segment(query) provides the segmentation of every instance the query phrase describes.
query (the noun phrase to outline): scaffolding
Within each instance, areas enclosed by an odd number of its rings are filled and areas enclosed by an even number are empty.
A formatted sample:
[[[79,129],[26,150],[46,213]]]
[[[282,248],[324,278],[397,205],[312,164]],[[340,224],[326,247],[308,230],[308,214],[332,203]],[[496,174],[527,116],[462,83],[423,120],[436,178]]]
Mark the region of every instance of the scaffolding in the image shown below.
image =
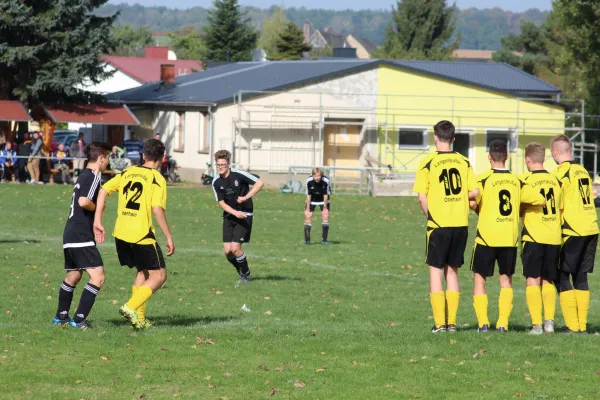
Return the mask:
[[[525,172],[523,135],[547,137],[566,132],[574,141],[576,157],[582,164],[591,153],[597,162],[598,144],[585,142],[585,101],[555,98],[436,96],[413,94],[358,94],[357,93],[324,91],[240,91],[234,95],[235,115],[232,121],[231,140],[235,161],[253,169],[274,172],[288,172],[289,167],[295,165],[327,165],[325,150],[338,154],[345,143],[327,143],[325,137],[329,127],[360,127],[358,167],[366,167],[365,154],[370,153],[379,163],[388,164],[407,173],[414,173],[419,159],[431,150],[429,143],[408,149],[400,147],[400,129],[431,129],[431,121],[445,119],[453,122],[459,132],[467,130],[480,139],[482,132],[500,131],[506,132],[511,150],[511,168],[518,173]],[[350,165],[337,165],[334,157],[332,167],[354,167]],[[483,143],[475,143],[468,148],[482,147]],[[542,109],[539,105],[554,106]]]

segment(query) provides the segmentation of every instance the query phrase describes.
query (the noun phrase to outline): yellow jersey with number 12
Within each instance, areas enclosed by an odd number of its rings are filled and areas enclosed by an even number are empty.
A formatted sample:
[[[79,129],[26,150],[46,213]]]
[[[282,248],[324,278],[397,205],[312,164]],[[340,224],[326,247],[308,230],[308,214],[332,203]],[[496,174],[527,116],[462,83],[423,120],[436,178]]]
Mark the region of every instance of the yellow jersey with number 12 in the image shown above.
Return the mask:
[[[421,162],[417,172],[415,183],[413,188],[414,192],[427,195],[428,211],[428,228],[432,229],[444,227],[468,227],[469,205],[468,193],[475,189],[477,185],[472,168],[467,158],[456,152],[438,152],[425,156]]]
[[[166,182],[164,178],[157,170],[141,166],[134,166],[125,170],[107,182],[103,187],[109,195],[118,191],[118,203],[117,216],[113,236],[125,242],[143,244],[151,244],[156,242],[152,218],[152,208],[158,206],[166,210]]]

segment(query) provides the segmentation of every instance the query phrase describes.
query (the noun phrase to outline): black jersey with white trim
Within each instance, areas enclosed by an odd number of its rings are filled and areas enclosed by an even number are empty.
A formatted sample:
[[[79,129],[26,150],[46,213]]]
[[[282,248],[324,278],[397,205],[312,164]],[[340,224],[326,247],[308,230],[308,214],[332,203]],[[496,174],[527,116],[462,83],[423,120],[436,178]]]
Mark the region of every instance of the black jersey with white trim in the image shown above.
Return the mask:
[[[244,171],[236,169],[231,169],[229,175],[224,178],[218,175],[213,179],[212,185],[216,201],[225,201],[225,203],[237,211],[241,211],[251,216],[253,212],[253,203],[252,198],[248,199],[240,204],[237,203],[238,197],[246,196],[250,191],[249,186],[257,182],[259,178],[257,175]],[[224,217],[228,216],[228,213],[224,212]]]
[[[101,174],[96,174],[90,169],[86,168],[79,176],[76,183],[73,188],[71,204],[68,219],[64,230],[63,239],[63,248],[95,246],[93,231],[94,211],[88,211],[79,206],[79,198],[84,197],[96,203],[100,187],[101,178]]]
[[[316,182],[312,176],[306,179],[306,195],[311,195],[311,204],[316,205],[322,205],[324,201],[324,196],[327,195],[329,200],[331,198],[330,181],[327,176],[323,176],[319,182]]]

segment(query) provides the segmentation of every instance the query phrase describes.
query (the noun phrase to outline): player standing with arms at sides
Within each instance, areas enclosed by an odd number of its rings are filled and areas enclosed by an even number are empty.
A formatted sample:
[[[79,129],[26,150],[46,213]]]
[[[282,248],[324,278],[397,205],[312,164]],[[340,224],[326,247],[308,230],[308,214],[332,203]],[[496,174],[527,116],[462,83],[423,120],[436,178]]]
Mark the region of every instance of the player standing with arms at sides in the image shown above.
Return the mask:
[[[264,185],[258,176],[241,170],[230,168],[231,154],[228,150],[220,150],[215,153],[215,164],[217,168],[217,174],[213,180],[212,185],[216,200],[223,211],[223,233],[222,237],[225,255],[227,259],[236,269],[242,282],[248,283],[251,278],[251,274],[246,255],[242,249],[242,243],[250,243],[253,215],[253,204],[252,197],[260,191]],[[251,191],[249,185],[253,185]]]
[[[563,242],[560,255],[559,274],[559,299],[565,322],[567,326],[566,333],[587,333],[587,317],[589,309],[590,295],[587,274],[593,272],[594,262],[599,232],[596,211],[592,194],[592,180],[588,173],[582,166],[573,163],[572,145],[568,137],[564,135],[554,137],[551,144],[552,157],[559,166],[553,173],[563,183],[564,207],[562,215],[562,232]]]
[[[525,148],[525,163],[529,171],[520,178],[533,189],[545,197],[547,203],[545,207],[523,205],[522,210],[523,221],[522,240],[523,244],[522,253],[523,274],[526,278],[526,299],[532,321],[532,329],[529,334],[537,335],[554,332],[554,320],[556,305],[556,289],[554,283],[557,277],[560,249],[562,241],[560,216],[563,205],[562,185],[558,179],[544,169],[545,149],[541,143],[534,142],[528,144]],[[542,325],[542,306],[544,311],[543,326]]]
[[[53,325],[69,325],[75,328],[86,329],[90,327],[86,319],[105,280],[103,262],[94,240],[93,224],[101,178],[101,173],[105,171],[108,165],[111,148],[108,144],[99,142],[92,142],[85,149],[88,162],[86,169],[80,173],[76,185],[74,185],[69,215],[63,235],[63,247],[65,263],[66,276],[59,291],[58,307],[56,315],[52,321]],[[90,279],[83,290],[79,305],[72,320],[69,319],[69,311],[72,301],[74,290],[81,279],[84,270],[88,273]]]
[[[426,246],[426,262],[429,266],[430,288],[430,297],[435,325],[430,332],[435,333],[449,331],[456,332],[456,319],[460,295],[458,276],[458,269],[464,264],[464,254],[468,233],[469,199],[477,197],[478,191],[472,168],[468,160],[459,153],[452,151],[452,144],[455,138],[455,127],[450,121],[440,121],[434,127],[434,141],[437,151],[422,160],[418,169],[413,191],[417,193],[421,207],[427,219]],[[446,276],[446,293],[444,293],[443,281]]]
[[[121,315],[128,320],[135,329],[145,329],[151,326],[150,322],[145,318],[146,304],[149,299],[167,280],[166,266],[161,249],[156,240],[152,219],[153,214],[167,240],[167,256],[171,256],[176,251],[165,214],[167,197],[166,182],[163,176],[158,172],[165,150],[164,144],[155,138],[144,142],[143,165],[130,167],[106,183],[100,190],[94,224],[94,232],[99,243],[105,240],[105,231],[102,225],[102,217],[107,196],[113,193],[118,192],[117,217],[113,233],[115,239],[117,255],[122,266],[138,269],[132,286],[132,296],[127,303],[120,308]]]
[[[310,236],[312,224],[312,218],[314,210],[318,206],[320,207],[322,220],[322,244],[327,245],[327,240],[329,228],[330,199],[331,195],[329,178],[323,174],[320,168],[313,168],[311,177],[307,178],[306,185],[306,205],[304,215],[304,233],[305,239],[304,244],[310,244]]]
[[[515,271],[518,241],[519,215],[521,203],[525,203],[539,206],[545,205],[545,199],[540,193],[535,191],[504,166],[508,157],[507,144],[499,140],[495,140],[490,143],[488,157],[492,169],[478,177],[478,183],[480,194],[472,205],[479,214],[475,244],[472,257],[471,269],[474,273],[474,282],[473,303],[478,321],[478,332],[488,332],[490,323],[488,317],[488,298],[485,287],[487,278],[493,276],[496,262],[498,263],[500,278],[499,316],[496,328],[501,332],[507,332],[509,319],[513,306],[513,300],[512,277]]]

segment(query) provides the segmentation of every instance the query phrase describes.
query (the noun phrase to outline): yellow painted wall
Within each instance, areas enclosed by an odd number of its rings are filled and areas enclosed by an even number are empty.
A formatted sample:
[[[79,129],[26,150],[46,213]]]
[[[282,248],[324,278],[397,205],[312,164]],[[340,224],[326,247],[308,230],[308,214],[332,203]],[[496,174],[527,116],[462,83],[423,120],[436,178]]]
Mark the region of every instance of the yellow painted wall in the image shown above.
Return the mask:
[[[531,141],[540,141],[547,146],[552,136],[563,132],[565,113],[563,108],[533,101],[519,100],[515,97],[509,95],[409,71],[388,66],[380,66],[378,72],[378,92],[377,119],[378,123],[387,125],[388,138],[386,143],[384,126],[379,128],[379,152],[384,163],[400,168],[403,163],[408,170],[415,170],[424,154],[435,149],[433,142],[433,126],[439,121],[445,119],[454,123],[457,128],[475,132],[472,162],[476,173],[480,173],[490,168],[485,148],[486,142],[486,129],[494,130],[515,129],[518,134],[518,150],[511,153],[510,168],[518,174],[526,170],[524,163],[524,146]],[[429,128],[429,148],[418,150],[398,149],[398,126]]]

